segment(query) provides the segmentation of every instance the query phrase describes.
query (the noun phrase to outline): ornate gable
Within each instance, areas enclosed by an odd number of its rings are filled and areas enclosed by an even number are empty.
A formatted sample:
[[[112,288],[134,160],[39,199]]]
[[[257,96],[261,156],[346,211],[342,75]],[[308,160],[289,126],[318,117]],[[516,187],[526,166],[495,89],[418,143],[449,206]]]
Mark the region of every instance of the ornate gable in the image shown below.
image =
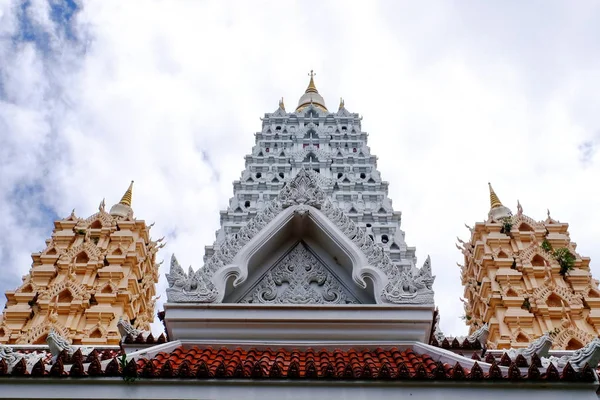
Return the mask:
[[[293,179],[285,185],[278,196],[236,233],[228,235],[202,268],[193,273],[191,269],[187,275],[173,257],[171,270],[167,277],[169,284],[167,295],[169,302],[186,302],[219,303],[223,302],[229,278],[234,276],[233,288],[238,287],[247,280],[250,261],[259,253],[267,253],[266,245],[293,223],[302,224],[309,222],[318,235],[320,241],[328,241],[346,256],[354,283],[364,290],[368,288],[367,278],[372,284],[375,303],[416,304],[433,304],[433,280],[429,258],[422,269],[406,268],[394,265],[381,246],[375,244],[370,236],[331,201],[321,188],[315,172],[301,169]]]

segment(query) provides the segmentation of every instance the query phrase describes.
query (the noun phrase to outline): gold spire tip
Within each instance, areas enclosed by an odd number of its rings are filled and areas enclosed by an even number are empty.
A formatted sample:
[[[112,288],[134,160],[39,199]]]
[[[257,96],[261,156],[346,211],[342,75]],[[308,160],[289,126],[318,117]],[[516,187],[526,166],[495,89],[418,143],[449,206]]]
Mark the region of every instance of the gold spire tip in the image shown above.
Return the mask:
[[[312,93],[318,93],[318,91],[316,88],[314,81],[314,77],[316,74],[312,69],[309,74],[310,78],[309,84],[305,92],[306,93],[314,92]]]
[[[501,202],[496,194],[493,189],[490,182],[488,182],[489,189],[490,193],[490,201],[491,209],[497,208],[503,206]]]
[[[130,207],[131,207],[132,197],[132,189],[134,181],[132,180],[127,190],[123,196],[119,203],[122,204],[126,205]]]

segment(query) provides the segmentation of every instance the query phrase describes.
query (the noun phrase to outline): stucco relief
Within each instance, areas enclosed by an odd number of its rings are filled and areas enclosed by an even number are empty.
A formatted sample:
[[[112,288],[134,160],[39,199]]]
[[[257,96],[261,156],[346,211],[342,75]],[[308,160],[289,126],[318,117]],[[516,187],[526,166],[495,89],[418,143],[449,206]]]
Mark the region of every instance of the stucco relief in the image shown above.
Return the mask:
[[[394,264],[381,246],[376,245],[363,228],[354,223],[346,214],[331,201],[320,187],[315,172],[301,169],[293,180],[287,183],[278,196],[236,233],[228,235],[202,268],[195,272],[190,268],[187,275],[173,256],[171,270],[167,277],[169,284],[167,291],[168,302],[214,302],[220,295],[213,279],[216,272],[230,264],[239,251],[276,217],[287,208],[292,206],[313,207],[321,211],[367,258],[369,265],[381,271],[387,278],[381,293],[376,296],[378,302],[402,304],[433,304],[433,294],[432,285],[435,278],[432,274],[429,257],[421,269],[402,269]]]
[[[358,302],[311,252],[300,242],[293,250],[270,271],[266,274],[255,288],[239,302],[244,303],[291,304],[350,304]]]

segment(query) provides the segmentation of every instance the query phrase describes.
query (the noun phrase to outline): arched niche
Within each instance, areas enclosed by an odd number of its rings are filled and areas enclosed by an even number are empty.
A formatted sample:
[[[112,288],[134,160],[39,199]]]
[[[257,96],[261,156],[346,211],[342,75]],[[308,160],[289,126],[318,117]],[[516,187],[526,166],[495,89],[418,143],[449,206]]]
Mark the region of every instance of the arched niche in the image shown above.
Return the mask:
[[[517,343],[527,343],[529,342],[529,338],[521,332],[520,332],[515,339]]]
[[[71,289],[66,288],[65,289],[61,291],[58,295],[58,302],[61,303],[71,303],[73,300],[73,295],[70,290]]]
[[[75,259],[75,263],[80,264],[84,264],[89,262],[89,257],[85,251],[82,251],[77,255]]]
[[[92,229],[100,229],[102,228],[102,224],[100,220],[95,220],[89,227]]]
[[[562,307],[563,305],[564,300],[558,295],[556,293],[552,292],[548,297],[546,300],[546,303],[548,307]]]
[[[534,230],[530,225],[524,222],[520,224],[518,230],[521,232],[533,232]]]
[[[585,346],[576,338],[571,338],[567,343],[565,347],[565,350],[576,350],[580,349]]]
[[[537,254],[531,259],[531,265],[534,266],[538,266],[542,267],[546,265],[547,265],[547,263],[546,261],[541,255]]]

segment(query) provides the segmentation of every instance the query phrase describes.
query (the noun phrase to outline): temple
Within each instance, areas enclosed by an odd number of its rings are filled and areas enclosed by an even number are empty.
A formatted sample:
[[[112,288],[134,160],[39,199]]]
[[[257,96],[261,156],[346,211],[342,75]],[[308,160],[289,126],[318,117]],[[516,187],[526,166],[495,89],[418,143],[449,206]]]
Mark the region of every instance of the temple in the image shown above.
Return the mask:
[[[84,239],[97,216],[81,221],[73,217],[64,234],[74,243],[100,246],[99,255],[85,253],[89,260],[78,269],[79,247],[64,258],[64,270],[87,271],[68,274],[59,281],[95,282],[77,276],[103,277],[108,268],[111,291],[126,302],[112,301],[106,330],[120,333],[119,346],[92,345],[66,328],[76,330],[88,323],[72,324],[59,297],[47,296],[48,304],[58,304],[56,323],[23,344],[0,345],[0,397],[41,399],[50,397],[71,398],[217,399],[396,398],[494,399],[505,398],[584,399],[597,398],[600,339],[583,337],[578,350],[552,351],[552,346],[563,348],[560,332],[546,332],[550,325],[538,326],[539,331],[524,331],[529,343],[490,345],[507,336],[510,320],[498,329],[498,322],[470,311],[466,318],[474,328],[469,337],[448,339],[441,331],[433,293],[435,278],[429,256],[418,266],[414,247],[407,246],[401,226],[401,213],[395,210],[361,126],[362,117],[347,110],[342,99],[336,112],[329,110],[315,83],[315,74],[311,71],[309,84],[293,112],[287,112],[282,98],[275,112],[265,114],[240,179],[234,182],[233,195],[221,218],[214,242],[205,248],[204,257],[186,271],[173,254],[167,273],[166,303],[159,316],[166,332],[158,336],[147,330],[146,310],[151,310],[153,291],[136,288],[147,278],[153,288],[157,275],[153,257],[158,244],[149,240],[146,225],[133,219],[127,197],[107,213],[103,240]],[[480,243],[494,244],[494,257],[503,260],[518,250],[509,248],[508,232],[521,238],[518,222],[493,194],[490,221],[477,228],[504,240],[501,251],[490,234],[463,247],[471,267],[489,248]],[[577,256],[562,224],[545,224],[549,232],[545,252],[559,259],[567,246],[571,259],[566,267],[552,263],[553,293],[566,300],[562,274],[583,294],[583,277],[590,262]],[[36,305],[32,300],[45,280],[28,287],[34,273],[23,282],[29,296],[9,306],[25,315]],[[482,288],[497,276],[516,287],[518,269],[510,261],[506,273],[482,277]],[[17,342],[31,322],[16,322],[18,313],[3,322]],[[589,320],[595,316],[564,301],[561,310],[569,310],[570,329],[575,331],[577,309]],[[107,282],[83,288],[100,305],[109,303],[98,300]],[[89,299],[68,307],[77,316],[94,309]],[[144,293],[144,307],[132,307],[138,293]],[[472,297],[467,297],[468,308],[477,306]],[[528,221],[531,231],[537,234],[538,225]],[[550,322],[557,311],[548,305]],[[534,273],[545,280],[546,269]],[[498,316],[508,315],[497,307]]]
[[[488,348],[495,349],[524,348],[547,332],[552,333],[554,349],[573,350],[581,348],[596,338],[600,332],[600,294],[597,281],[592,278],[589,265],[590,259],[577,253],[575,243],[571,241],[567,223],[562,223],[551,218],[549,210],[546,220],[537,221],[525,215],[519,202],[515,216],[500,200],[490,185],[490,209],[487,221],[477,223],[470,229],[470,239],[466,242],[461,240],[458,246],[464,254],[464,265],[460,266],[464,292],[465,320],[473,333],[486,323],[489,327]]]
[[[103,200],[97,212],[87,218],[78,218],[73,211],[67,218],[56,221],[52,235],[43,251],[32,254],[33,263],[21,286],[15,290],[6,293],[7,300],[6,307],[0,320],[0,344],[45,344],[49,331],[54,330],[75,344],[98,345],[119,345],[121,338],[117,325],[120,318],[124,318],[140,329],[149,329],[154,317],[155,283],[159,280],[155,256],[161,244],[150,240],[149,233],[150,229],[143,220],[134,219],[131,206],[132,190],[131,184],[120,202],[116,204],[107,213]]]

